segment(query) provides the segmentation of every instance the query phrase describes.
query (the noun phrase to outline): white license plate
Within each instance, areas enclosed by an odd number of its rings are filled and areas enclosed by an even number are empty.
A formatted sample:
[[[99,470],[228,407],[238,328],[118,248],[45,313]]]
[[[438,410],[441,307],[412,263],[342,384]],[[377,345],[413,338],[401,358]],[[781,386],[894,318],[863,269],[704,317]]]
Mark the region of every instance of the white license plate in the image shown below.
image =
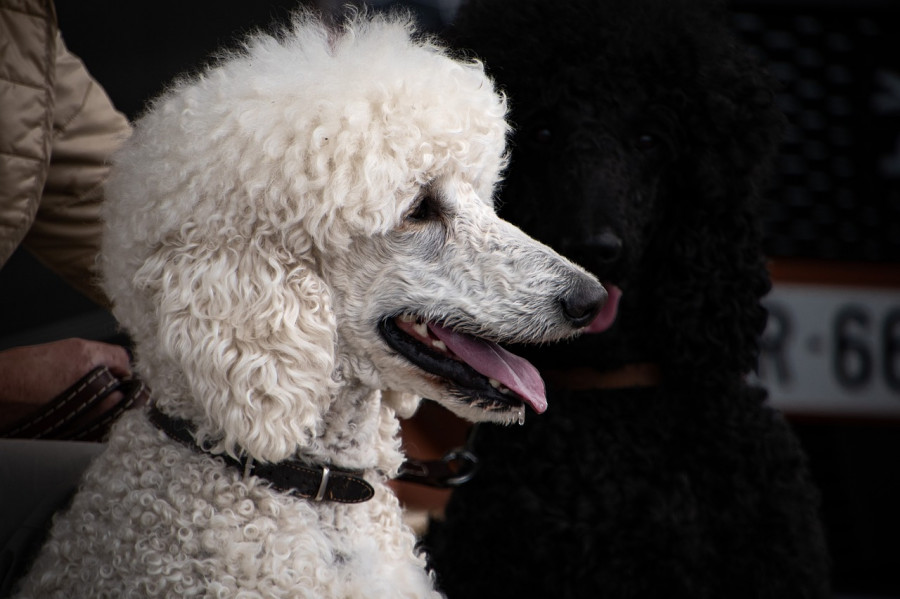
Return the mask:
[[[762,302],[769,310],[769,320],[761,341],[758,380],[768,388],[773,405],[785,412],[845,416],[900,416],[900,291],[849,287],[776,283],[772,291]]]

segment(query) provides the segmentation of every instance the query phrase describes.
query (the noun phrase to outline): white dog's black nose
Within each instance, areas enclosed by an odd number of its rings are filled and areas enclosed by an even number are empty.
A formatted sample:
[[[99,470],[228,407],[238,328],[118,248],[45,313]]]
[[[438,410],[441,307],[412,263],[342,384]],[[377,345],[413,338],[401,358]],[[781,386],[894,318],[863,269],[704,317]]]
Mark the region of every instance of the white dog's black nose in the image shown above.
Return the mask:
[[[575,284],[559,301],[564,315],[571,324],[576,327],[583,327],[591,323],[601,310],[607,299],[607,292],[603,286],[591,279],[585,279]]]

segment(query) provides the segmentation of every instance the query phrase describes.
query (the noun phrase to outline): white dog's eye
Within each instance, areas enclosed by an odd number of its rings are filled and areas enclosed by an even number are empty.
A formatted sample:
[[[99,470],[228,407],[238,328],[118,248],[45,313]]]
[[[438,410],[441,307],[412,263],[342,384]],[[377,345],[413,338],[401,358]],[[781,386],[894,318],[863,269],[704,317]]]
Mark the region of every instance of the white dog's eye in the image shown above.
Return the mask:
[[[439,202],[431,193],[425,193],[413,205],[411,209],[407,214],[405,218],[408,222],[424,222],[436,220],[440,215],[440,207]]]

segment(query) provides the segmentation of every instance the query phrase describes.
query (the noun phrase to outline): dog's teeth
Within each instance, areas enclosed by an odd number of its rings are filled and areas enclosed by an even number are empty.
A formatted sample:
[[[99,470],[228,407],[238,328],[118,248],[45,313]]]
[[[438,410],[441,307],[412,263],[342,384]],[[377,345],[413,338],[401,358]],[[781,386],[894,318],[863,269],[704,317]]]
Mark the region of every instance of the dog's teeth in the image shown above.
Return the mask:
[[[433,340],[432,342],[432,346],[437,349],[443,352],[448,352],[447,347],[445,343],[439,340]]]
[[[525,422],[525,409],[523,405],[518,411],[518,425],[522,426]]]
[[[404,314],[399,317],[400,321],[406,323],[410,323],[414,321],[415,319],[412,315],[408,314]]]
[[[417,322],[412,328],[418,335],[424,338],[428,338],[428,330],[427,325],[423,322]]]
[[[489,384],[503,394],[508,394],[511,392],[510,389],[497,380],[492,378],[488,378]]]

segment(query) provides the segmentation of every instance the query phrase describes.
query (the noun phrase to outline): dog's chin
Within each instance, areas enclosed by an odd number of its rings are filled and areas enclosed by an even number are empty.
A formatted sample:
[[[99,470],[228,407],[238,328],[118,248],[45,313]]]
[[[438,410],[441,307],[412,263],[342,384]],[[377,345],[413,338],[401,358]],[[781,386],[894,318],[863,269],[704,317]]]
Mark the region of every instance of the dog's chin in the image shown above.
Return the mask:
[[[499,380],[483,374],[453,351],[434,331],[441,330],[439,326],[419,318],[404,315],[399,317],[386,317],[379,322],[378,329],[383,341],[421,374],[422,382],[430,391],[423,395],[441,403],[458,415],[472,421],[492,421],[506,423],[523,419],[526,404],[539,413],[546,409],[546,400],[543,394],[543,381],[538,385],[537,381],[511,383],[517,389],[512,389]],[[472,343],[482,343],[503,352],[497,345],[481,340],[476,340]],[[524,369],[534,368],[519,357],[513,357],[527,365]],[[477,366],[482,370],[486,370],[482,364]]]
[[[506,425],[517,423],[523,424],[527,410],[523,401],[519,402],[517,407],[508,406],[504,408],[497,408],[486,410],[472,402],[467,398],[456,397],[452,392],[436,401],[457,416],[470,422],[491,422]]]

